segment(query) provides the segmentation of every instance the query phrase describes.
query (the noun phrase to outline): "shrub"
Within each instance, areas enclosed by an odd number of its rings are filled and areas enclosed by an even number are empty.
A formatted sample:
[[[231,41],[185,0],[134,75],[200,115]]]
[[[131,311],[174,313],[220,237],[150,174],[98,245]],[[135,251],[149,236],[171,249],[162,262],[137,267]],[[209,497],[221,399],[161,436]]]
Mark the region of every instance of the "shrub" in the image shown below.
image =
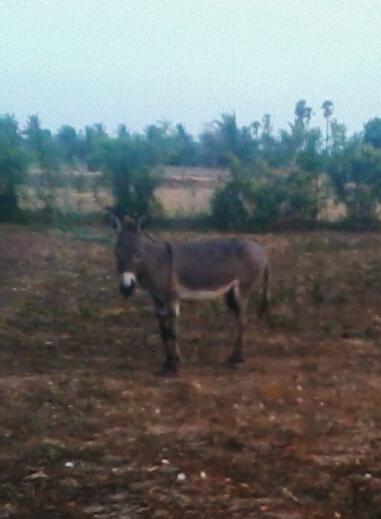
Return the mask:
[[[28,156],[21,146],[21,138],[18,131],[18,126],[13,116],[7,115],[0,116],[0,221],[12,221],[17,219],[19,214],[17,191],[17,186],[21,184],[24,180],[26,173],[28,161]]]
[[[269,174],[260,180],[253,186],[252,199],[255,208],[252,218],[252,223],[256,226],[267,226],[270,224],[278,223],[285,219],[316,219],[318,211],[317,193],[313,175],[303,170],[297,170],[287,172],[277,172]]]
[[[377,220],[377,207],[381,200],[381,150],[376,149],[372,146],[357,144],[346,148],[343,153],[332,156],[328,168],[330,178],[334,186],[337,199],[345,204],[347,210],[348,220],[359,225],[368,225]]]
[[[217,228],[224,230],[243,229],[247,228],[250,216],[250,214],[245,203],[245,199],[248,194],[240,183],[232,179],[224,188],[216,191],[212,199],[212,214],[213,222]]]
[[[150,214],[155,202],[154,191],[158,183],[159,171],[155,167],[158,160],[146,139],[137,136],[131,137],[127,136],[114,139],[107,138],[99,142],[97,153],[97,158],[106,177],[111,184],[115,202],[115,209],[120,213],[124,213],[134,217]]]
[[[264,164],[258,164],[251,170],[243,167],[236,160],[231,167],[232,179],[221,189],[217,191],[212,200],[212,214],[216,225],[223,229],[250,229],[255,230],[267,227],[284,219],[295,218],[316,219],[318,208],[317,192],[315,178],[313,174],[300,169],[287,172],[278,170],[273,171],[268,169]]]

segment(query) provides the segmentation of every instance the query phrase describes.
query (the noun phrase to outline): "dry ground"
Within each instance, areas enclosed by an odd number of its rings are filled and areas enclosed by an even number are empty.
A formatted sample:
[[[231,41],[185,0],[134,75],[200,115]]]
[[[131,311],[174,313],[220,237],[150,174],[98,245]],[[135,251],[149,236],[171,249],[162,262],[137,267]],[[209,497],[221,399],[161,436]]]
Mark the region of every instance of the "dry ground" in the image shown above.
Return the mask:
[[[271,254],[274,270],[273,309],[266,323],[255,323],[253,307],[246,366],[235,371],[225,367],[224,360],[230,351],[232,319],[220,303],[184,303],[181,319],[182,349],[186,361],[180,378],[166,380],[154,374],[163,359],[149,300],[140,293],[126,303],[117,291],[109,233],[99,230],[77,230],[69,233],[0,226],[0,518],[64,518],[165,519],[188,518],[381,519],[381,237],[374,234],[309,233],[259,236]]]

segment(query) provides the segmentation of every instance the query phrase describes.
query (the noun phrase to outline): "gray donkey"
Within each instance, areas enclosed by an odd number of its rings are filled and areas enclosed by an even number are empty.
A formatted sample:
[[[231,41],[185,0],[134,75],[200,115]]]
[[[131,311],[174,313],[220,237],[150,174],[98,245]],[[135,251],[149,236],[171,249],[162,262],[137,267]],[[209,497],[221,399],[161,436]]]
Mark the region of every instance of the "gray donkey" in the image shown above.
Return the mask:
[[[267,310],[269,273],[268,261],[264,250],[254,241],[247,239],[238,239],[230,238],[168,242],[158,240],[141,230],[140,226],[131,220],[125,218],[121,220],[114,216],[114,225],[118,231],[115,251],[117,270],[121,277],[120,292],[128,298],[139,284],[152,298],[166,354],[162,372],[169,374],[177,372],[180,365],[180,354],[177,341],[176,320],[180,310],[180,300],[216,298],[223,295],[227,305],[235,314],[237,321],[237,337],[228,362],[233,365],[243,362],[243,352],[248,302],[252,293],[262,285],[263,289],[260,314]]]

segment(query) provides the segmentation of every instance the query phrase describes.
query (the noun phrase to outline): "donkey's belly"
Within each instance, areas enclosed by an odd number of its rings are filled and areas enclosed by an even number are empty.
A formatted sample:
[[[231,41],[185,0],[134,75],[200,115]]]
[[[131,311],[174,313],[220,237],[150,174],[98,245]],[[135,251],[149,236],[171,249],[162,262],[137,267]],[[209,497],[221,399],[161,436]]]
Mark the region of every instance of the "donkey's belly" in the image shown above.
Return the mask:
[[[215,299],[220,297],[237,284],[236,280],[219,287],[211,289],[207,288],[201,288],[193,289],[185,286],[179,283],[176,286],[176,290],[178,295],[180,299],[189,300],[194,300]]]

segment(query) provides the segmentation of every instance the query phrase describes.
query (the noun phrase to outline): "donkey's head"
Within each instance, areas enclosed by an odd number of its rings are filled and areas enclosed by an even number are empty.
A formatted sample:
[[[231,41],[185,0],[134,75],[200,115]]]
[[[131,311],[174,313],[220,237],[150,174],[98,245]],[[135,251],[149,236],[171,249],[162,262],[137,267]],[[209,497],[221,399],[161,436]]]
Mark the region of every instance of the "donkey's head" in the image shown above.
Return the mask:
[[[138,277],[142,262],[141,237],[141,221],[136,222],[127,217],[119,218],[113,216],[114,220],[114,226],[117,231],[117,238],[114,251],[115,253],[117,271],[121,278],[119,287],[120,291],[125,297],[129,297],[134,291],[136,287]]]

